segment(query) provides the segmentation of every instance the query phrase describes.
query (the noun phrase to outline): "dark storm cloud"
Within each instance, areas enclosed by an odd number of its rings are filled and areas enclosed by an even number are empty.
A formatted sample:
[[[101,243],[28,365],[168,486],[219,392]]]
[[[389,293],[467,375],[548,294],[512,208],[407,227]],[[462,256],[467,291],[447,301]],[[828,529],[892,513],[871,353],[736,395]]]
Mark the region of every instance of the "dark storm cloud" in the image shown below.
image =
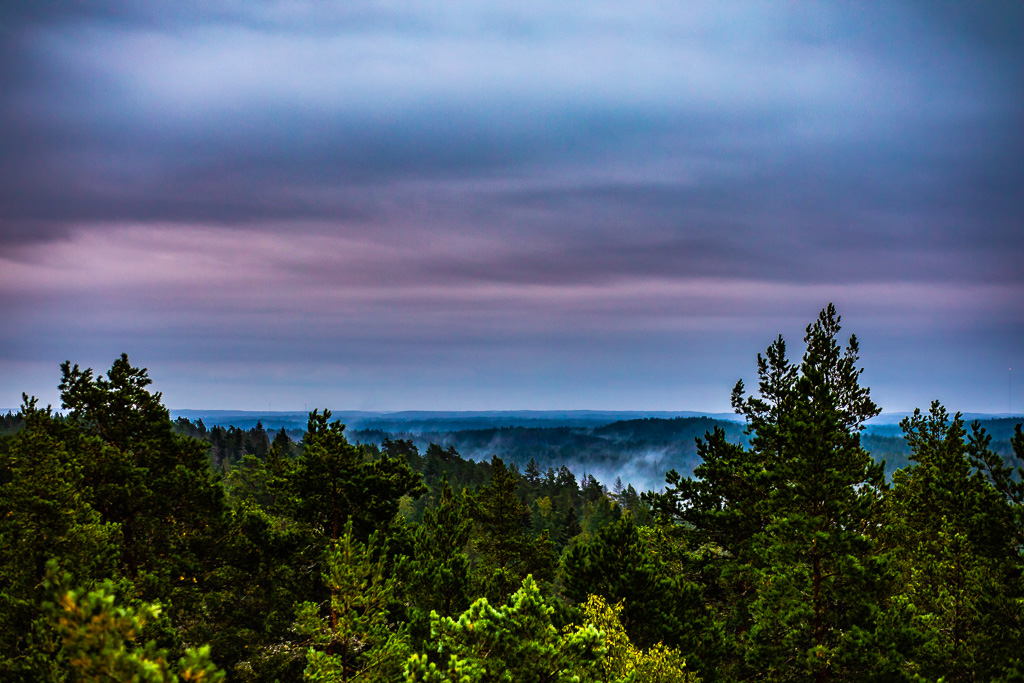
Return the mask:
[[[20,322],[0,336],[3,357],[23,362],[61,354],[63,339],[88,338],[104,349],[126,338],[175,358],[177,341],[194,357],[263,359],[347,357],[375,367],[444,363],[485,346],[554,372],[559,343],[612,351],[635,329],[647,334],[655,357],[671,346],[670,335],[772,328],[759,317],[802,319],[835,298],[881,334],[894,325],[925,335],[970,325],[970,312],[981,297],[1002,345],[1020,330],[1024,217],[1024,9],[1003,3],[776,4],[538,3],[243,3],[7,3],[0,11],[0,283],[6,317]]]

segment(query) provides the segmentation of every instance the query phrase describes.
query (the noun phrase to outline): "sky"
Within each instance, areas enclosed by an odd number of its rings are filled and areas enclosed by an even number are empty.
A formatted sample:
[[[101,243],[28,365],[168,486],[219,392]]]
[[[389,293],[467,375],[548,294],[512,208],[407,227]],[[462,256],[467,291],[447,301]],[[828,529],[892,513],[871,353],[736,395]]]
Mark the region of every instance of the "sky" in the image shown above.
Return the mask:
[[[733,383],[756,380],[756,357],[781,333],[799,357],[804,327],[831,301],[860,343],[864,382],[885,411],[904,411],[940,399],[951,411],[1022,412],[1024,399],[1024,5],[1018,2],[629,2],[582,1],[181,2],[3,2],[0,19],[0,407],[18,407],[23,391],[58,406],[59,363],[66,360],[104,372],[121,352],[148,370],[169,408],[429,410],[562,409],[727,411]]]

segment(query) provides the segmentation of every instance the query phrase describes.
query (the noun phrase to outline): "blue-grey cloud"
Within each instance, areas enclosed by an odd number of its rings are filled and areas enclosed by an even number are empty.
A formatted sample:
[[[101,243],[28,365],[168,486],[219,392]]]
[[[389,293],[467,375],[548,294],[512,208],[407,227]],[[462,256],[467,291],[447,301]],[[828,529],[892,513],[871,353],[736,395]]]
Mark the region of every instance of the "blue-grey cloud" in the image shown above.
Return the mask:
[[[513,376],[532,363],[550,376],[572,360],[560,348],[589,349],[609,377],[642,374],[637,357],[667,358],[675,337],[717,373],[733,360],[695,349],[703,333],[721,350],[730,334],[768,335],[837,298],[869,332],[890,343],[901,329],[918,341],[947,336],[953,348],[1005,355],[1020,331],[1024,233],[1024,12],[1017,4],[908,2],[883,5],[740,3],[491,3],[281,3],[10,3],[0,10],[0,314],[13,323],[0,334],[0,362],[31,363],[137,345],[167,359],[241,359],[256,364],[348,361],[396,377],[439,371],[473,357],[478,371],[506,358]],[[982,333],[972,313],[978,305],[990,321]]]

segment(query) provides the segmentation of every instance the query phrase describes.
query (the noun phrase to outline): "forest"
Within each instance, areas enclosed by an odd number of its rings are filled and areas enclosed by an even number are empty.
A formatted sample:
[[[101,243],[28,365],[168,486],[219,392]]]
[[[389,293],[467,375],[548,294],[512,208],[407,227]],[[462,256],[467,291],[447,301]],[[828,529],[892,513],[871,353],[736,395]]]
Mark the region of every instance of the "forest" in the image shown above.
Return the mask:
[[[21,411],[0,421],[0,681],[403,681],[409,682],[1024,681],[1024,468],[1024,434],[1017,423],[1004,441],[936,402],[901,421],[899,435],[864,435],[864,423],[881,412],[860,380],[857,338],[842,341],[839,316],[830,304],[806,329],[801,357],[792,360],[781,336],[756,358],[758,385],[752,393],[738,381],[730,401],[743,423],[641,421],[542,434],[528,428],[508,429],[516,448],[480,459],[495,432],[440,438],[347,429],[326,410],[309,412],[305,431],[226,428],[170,416],[146,371],[122,355],[104,375],[66,362],[61,367],[59,412],[26,396]],[[694,456],[692,469],[669,469],[655,488],[573,474],[579,464],[622,457],[607,445],[645,441]],[[879,450],[899,455],[888,474]]]

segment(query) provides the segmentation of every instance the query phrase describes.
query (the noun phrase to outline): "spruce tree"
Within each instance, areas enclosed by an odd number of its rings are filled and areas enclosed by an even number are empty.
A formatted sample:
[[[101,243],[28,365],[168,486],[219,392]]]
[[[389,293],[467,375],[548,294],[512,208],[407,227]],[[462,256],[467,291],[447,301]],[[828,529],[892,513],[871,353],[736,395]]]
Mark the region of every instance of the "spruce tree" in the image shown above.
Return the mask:
[[[445,477],[441,482],[441,491],[435,506],[425,511],[423,521],[415,530],[414,555],[411,570],[411,584],[410,591],[416,607],[425,620],[432,610],[442,616],[447,617],[463,612],[469,605],[469,562],[467,550],[472,525],[468,503],[463,492],[456,496]]]

